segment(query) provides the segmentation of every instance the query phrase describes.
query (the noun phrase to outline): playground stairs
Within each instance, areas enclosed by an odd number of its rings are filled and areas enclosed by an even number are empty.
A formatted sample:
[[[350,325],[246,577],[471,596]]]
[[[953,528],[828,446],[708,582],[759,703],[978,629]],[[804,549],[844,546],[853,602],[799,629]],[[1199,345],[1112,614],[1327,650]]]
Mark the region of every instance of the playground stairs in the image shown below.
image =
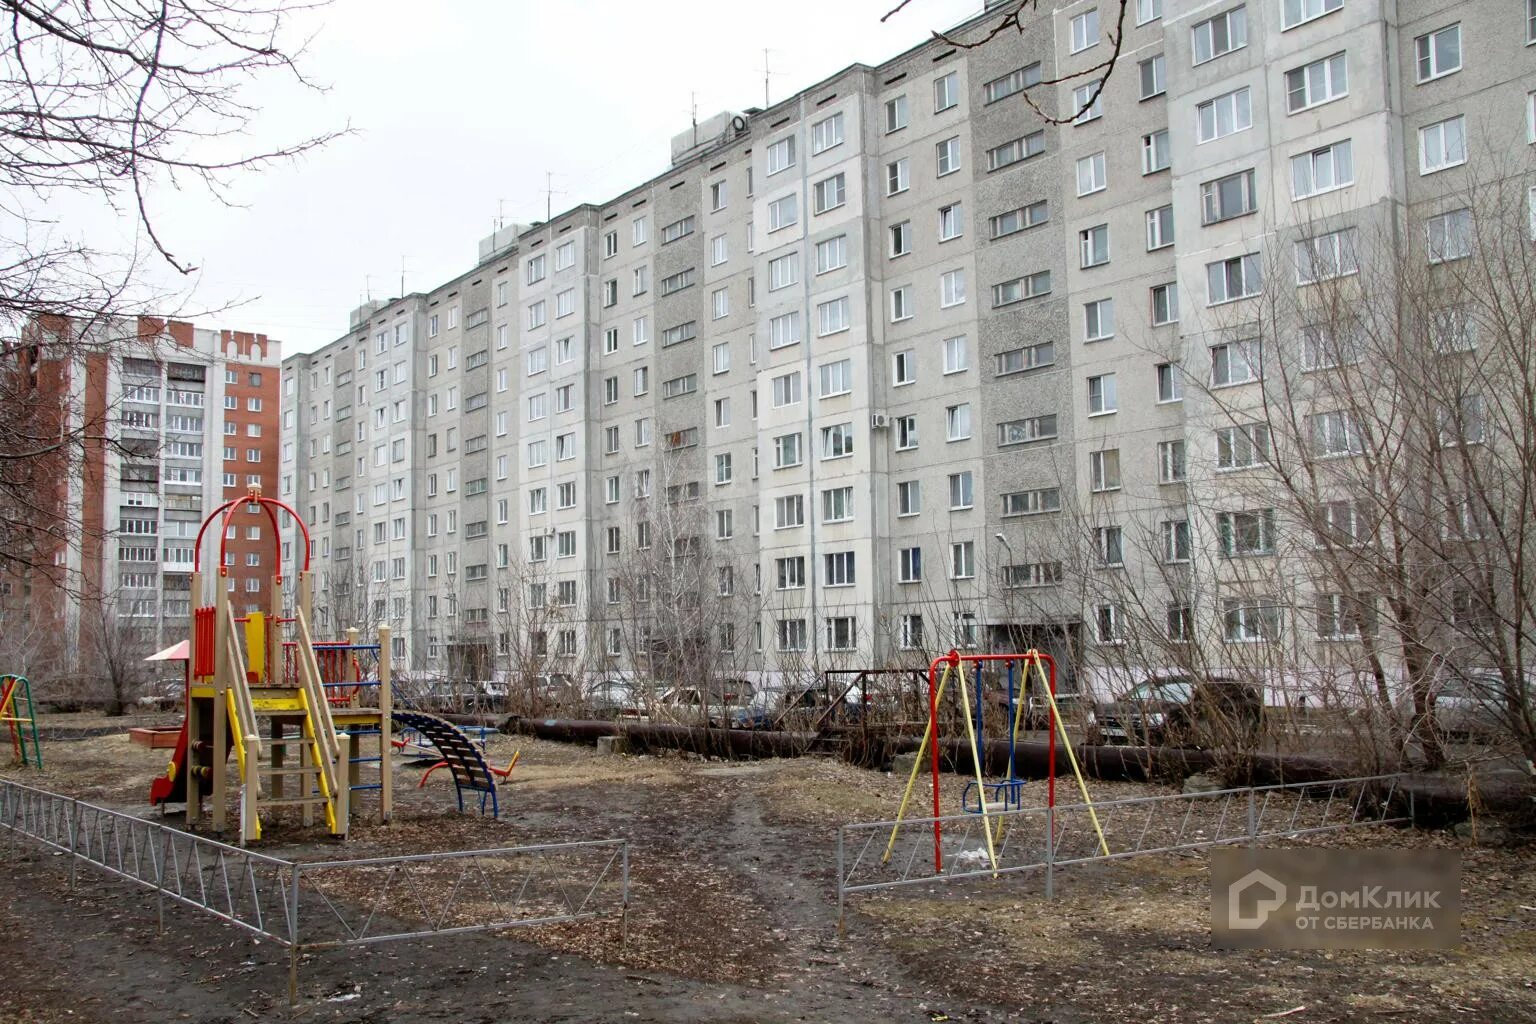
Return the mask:
[[[14,757],[20,765],[42,769],[42,759],[34,704],[28,678],[16,675],[0,675],[0,720],[4,721],[7,727]]]
[[[331,795],[334,785],[322,767],[326,754],[320,740],[320,730],[328,729],[334,734],[323,702],[318,715],[313,713],[303,687],[251,686],[248,691],[260,739],[258,762],[253,766],[247,764],[244,777],[248,786],[253,779],[258,789],[255,805],[258,814],[269,808],[296,807],[304,809],[306,821],[315,809],[320,809],[333,833],[336,829],[334,802]]]
[[[236,624],[226,604],[225,653],[227,716],[241,780],[241,830],[244,840],[260,839],[264,813],[281,808],[299,808],[304,824],[311,824],[317,810],[331,834],[344,835],[347,827],[347,771],[306,622],[301,611],[294,621],[301,638],[291,672],[283,671],[283,661],[254,654],[248,667],[245,647],[236,640]]]

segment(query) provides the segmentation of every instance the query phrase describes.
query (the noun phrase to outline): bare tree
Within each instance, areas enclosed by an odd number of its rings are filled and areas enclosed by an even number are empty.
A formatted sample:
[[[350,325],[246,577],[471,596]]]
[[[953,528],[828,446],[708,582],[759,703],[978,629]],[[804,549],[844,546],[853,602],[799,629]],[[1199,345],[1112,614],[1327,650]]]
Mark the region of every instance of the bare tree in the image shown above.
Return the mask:
[[[1528,759],[1536,754],[1529,652],[1535,583],[1529,567],[1536,502],[1536,357],[1536,256],[1532,256],[1528,180],[1514,176],[1475,182],[1424,217],[1389,208],[1323,217],[1281,236],[1262,264],[1263,288],[1231,312],[1192,320],[1184,362],[1186,430],[1175,455],[1183,502],[1118,512],[1116,572],[1084,572],[1085,608],[1102,657],[1246,677],[1280,704],[1330,711],[1332,728],[1354,737],[1356,752],[1375,767],[1412,759],[1434,766],[1447,759],[1435,707],[1440,693],[1455,682]]]
[[[66,542],[96,542],[58,496],[62,483],[89,471],[101,451],[116,445],[105,409],[69,418],[71,367],[159,333],[165,324],[139,317],[150,305],[167,306],[144,282],[151,263],[186,275],[196,269],[156,227],[155,206],[161,188],[183,192],[195,185],[222,202],[239,176],[300,155],[334,138],[328,133],[269,148],[251,147],[250,132],[257,110],[244,100],[244,88],[253,80],[284,74],[307,86],[295,63],[304,45],[290,38],[293,21],[316,5],[278,0],[168,0],[164,3],[3,0],[5,44],[0,50],[0,178],[7,190],[0,212],[0,397],[7,409],[0,440],[0,562],[52,576],[55,552]],[[87,227],[61,219],[61,211],[95,211],[136,226],[138,238],[126,252],[104,251],[81,241]],[[80,582],[59,577],[54,582],[74,589]]]
[[[76,695],[84,702],[104,705],[108,715],[122,715],[142,693],[155,674],[145,659],[155,651],[158,634],[155,617],[155,600],[151,597],[132,597],[125,593],[112,593],[93,600],[83,601],[81,607],[81,637],[86,656],[81,659]]]
[[[687,692],[692,705],[668,707],[669,712],[701,721],[720,717],[724,705],[754,674],[760,659],[751,653],[762,604],[753,563],[737,557],[729,544],[715,543],[718,533],[712,510],[703,502],[698,477],[689,472],[688,452],[663,453],[651,469],[654,479],[637,502],[632,528],[608,547],[613,584],[617,589],[616,616],[607,618],[606,635],[600,639],[603,665],[615,676],[628,678],[642,688],[641,698],[655,704],[665,691]]]

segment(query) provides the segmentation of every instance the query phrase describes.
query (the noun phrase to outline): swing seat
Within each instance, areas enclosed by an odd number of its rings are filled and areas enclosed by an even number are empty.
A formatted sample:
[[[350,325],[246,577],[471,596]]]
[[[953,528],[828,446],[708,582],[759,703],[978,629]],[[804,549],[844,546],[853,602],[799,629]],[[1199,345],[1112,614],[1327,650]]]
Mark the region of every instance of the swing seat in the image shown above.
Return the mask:
[[[979,789],[974,781],[967,783],[962,795],[962,808],[964,812],[973,814],[990,813],[996,813],[1021,809],[1024,781],[1020,779],[1010,779],[984,783]]]

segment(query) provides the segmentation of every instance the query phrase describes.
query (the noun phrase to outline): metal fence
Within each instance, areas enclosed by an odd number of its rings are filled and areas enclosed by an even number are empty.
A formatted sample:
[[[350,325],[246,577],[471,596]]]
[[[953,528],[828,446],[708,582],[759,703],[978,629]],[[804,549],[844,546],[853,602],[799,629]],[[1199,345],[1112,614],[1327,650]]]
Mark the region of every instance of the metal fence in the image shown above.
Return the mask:
[[[1126,799],[1094,804],[1072,804],[979,814],[848,824],[839,828],[837,849],[838,913],[841,928],[847,896],[874,891],[1035,871],[1043,871],[1047,897],[1053,894],[1057,867],[1320,833],[1361,826],[1406,823],[1413,821],[1413,792],[1400,790],[1401,775],[1384,775],[1358,778]],[[988,852],[986,828],[991,828],[996,869]]]
[[[130,815],[0,779],[0,828],[7,830],[12,856],[22,838],[68,854],[70,883],[83,864],[155,892],[162,928],[166,900],[199,910],[289,950],[289,999],[296,999],[298,960],[303,951],[616,917],[623,941],[629,898],[629,841],[613,839],[347,860],[295,861],[265,855]]]

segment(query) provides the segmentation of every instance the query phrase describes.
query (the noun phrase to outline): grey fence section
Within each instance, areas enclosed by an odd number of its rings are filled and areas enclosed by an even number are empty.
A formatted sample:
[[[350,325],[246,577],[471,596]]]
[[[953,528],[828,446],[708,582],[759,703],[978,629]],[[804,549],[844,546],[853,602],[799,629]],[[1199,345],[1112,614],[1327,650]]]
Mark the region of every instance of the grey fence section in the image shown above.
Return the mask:
[[[1047,895],[1053,890],[1056,867],[1333,831],[1363,826],[1411,822],[1413,794],[1399,792],[1401,775],[1356,778],[1117,800],[1090,805],[1084,803],[1020,809],[987,815],[969,814],[843,825],[838,832],[837,858],[839,920],[849,895],[909,886],[1036,871],[1045,872]],[[997,863],[995,873],[986,840],[989,827]],[[935,870],[935,823],[938,827],[939,868]],[[1094,813],[1109,852],[1100,844]]]
[[[0,829],[7,830],[12,850],[22,838],[68,854],[71,882],[82,864],[156,892],[162,912],[166,900],[194,908],[290,950],[290,999],[296,994],[298,952],[467,932],[481,932],[617,916],[623,938],[629,900],[629,841],[615,839],[363,859],[304,862],[272,857],[130,815],[0,779]]]

